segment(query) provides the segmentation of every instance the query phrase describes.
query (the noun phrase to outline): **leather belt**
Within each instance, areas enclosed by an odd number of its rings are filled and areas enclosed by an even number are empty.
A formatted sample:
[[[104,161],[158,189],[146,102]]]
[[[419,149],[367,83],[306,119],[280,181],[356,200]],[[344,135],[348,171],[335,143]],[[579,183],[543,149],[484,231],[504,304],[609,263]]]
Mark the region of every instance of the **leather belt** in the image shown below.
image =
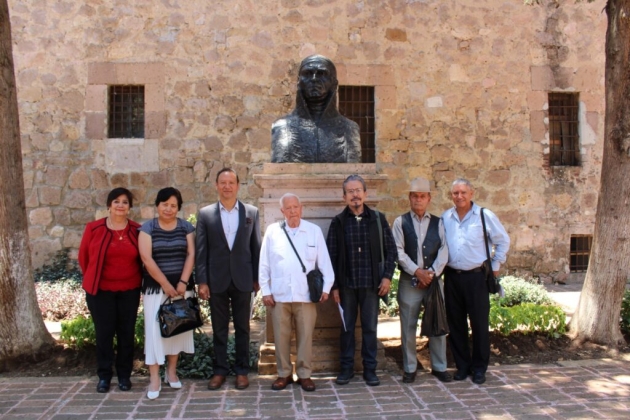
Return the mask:
[[[450,267],[446,266],[445,271],[447,271],[458,274],[463,274],[476,273],[483,272],[483,266],[478,267],[470,270],[462,270],[454,269]]]

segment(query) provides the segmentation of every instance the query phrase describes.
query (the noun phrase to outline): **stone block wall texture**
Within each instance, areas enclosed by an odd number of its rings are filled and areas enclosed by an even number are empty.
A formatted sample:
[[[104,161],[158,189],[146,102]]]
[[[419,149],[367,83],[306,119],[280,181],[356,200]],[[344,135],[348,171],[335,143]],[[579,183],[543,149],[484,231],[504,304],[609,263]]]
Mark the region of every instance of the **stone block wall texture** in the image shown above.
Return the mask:
[[[570,234],[592,234],[599,185],[604,123],[604,40],[606,25],[603,3],[549,2],[529,7],[520,0],[229,0],[211,2],[118,0],[53,1],[9,0],[17,77],[26,193],[34,265],[40,266],[61,247],[77,250],[85,223],[105,215],[104,200],[111,187],[128,186],[137,196],[132,218],[141,221],[154,216],[153,200],[158,189],[172,184],[183,192],[185,217],[217,199],[213,178],[222,166],[236,167],[242,181],[240,199],[256,204],[262,192],[252,179],[270,159],[270,123],[293,109],[298,65],[303,57],[317,52],[336,62],[341,84],[376,86],[376,171],[389,177],[380,207],[391,221],[407,209],[407,181],[419,175],[436,182],[431,212],[439,214],[450,206],[449,185],[457,177],[469,178],[477,188],[474,200],[498,213],[513,240],[507,268],[534,273],[568,271]],[[581,165],[577,167],[549,167],[547,91],[580,92]],[[107,85],[113,83],[146,85],[146,139],[106,139]]]

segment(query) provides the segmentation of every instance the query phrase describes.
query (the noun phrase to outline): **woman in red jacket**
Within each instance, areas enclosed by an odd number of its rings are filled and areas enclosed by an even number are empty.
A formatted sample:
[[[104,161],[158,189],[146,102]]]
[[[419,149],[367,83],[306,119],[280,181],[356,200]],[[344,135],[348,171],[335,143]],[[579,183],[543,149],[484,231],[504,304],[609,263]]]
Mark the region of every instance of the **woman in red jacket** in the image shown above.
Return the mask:
[[[112,368],[114,361],[113,338],[117,336],[116,360],[115,364],[119,390],[129,391],[132,385],[130,379],[133,365],[135,325],[139,303],[142,273],[138,245],[139,224],[127,218],[130,209],[133,205],[133,194],[125,188],[115,188],[108,194],[107,201],[109,216],[87,224],[81,242],[78,258],[83,275],[83,288],[86,292],[86,301],[94,322],[96,334],[96,344],[99,381],[96,390],[100,393],[108,393],[113,373]]]

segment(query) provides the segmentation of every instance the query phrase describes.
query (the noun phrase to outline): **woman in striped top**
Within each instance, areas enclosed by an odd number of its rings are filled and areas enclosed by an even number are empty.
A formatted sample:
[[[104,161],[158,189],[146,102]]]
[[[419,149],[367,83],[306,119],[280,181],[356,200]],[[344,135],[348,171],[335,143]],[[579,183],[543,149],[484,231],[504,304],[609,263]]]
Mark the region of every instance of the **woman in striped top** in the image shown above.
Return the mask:
[[[161,337],[157,315],[159,306],[170,297],[193,295],[194,283],[191,276],[194,264],[194,228],[191,223],[176,217],[182,205],[182,197],[177,189],[170,187],[159,191],[155,201],[158,217],[144,223],[140,229],[139,249],[145,270],[143,283],[145,326],[145,361],[150,373],[150,383],[147,395],[149,399],[157,398],[161,389],[161,381],[159,375],[159,367],[167,362],[164,380],[172,388],[181,388],[181,383],[177,376],[176,370],[179,352],[194,353],[193,334],[192,330],[169,338]]]

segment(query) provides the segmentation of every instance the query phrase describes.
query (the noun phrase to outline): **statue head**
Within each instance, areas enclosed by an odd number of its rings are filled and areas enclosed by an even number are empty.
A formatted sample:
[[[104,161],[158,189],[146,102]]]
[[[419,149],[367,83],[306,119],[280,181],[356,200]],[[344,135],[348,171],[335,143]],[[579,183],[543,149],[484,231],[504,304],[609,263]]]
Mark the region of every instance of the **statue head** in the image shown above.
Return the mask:
[[[330,92],[335,92],[338,84],[335,65],[326,57],[319,55],[311,55],[303,60],[300,66],[298,78],[298,87],[307,101],[314,100],[323,100],[327,98]]]

